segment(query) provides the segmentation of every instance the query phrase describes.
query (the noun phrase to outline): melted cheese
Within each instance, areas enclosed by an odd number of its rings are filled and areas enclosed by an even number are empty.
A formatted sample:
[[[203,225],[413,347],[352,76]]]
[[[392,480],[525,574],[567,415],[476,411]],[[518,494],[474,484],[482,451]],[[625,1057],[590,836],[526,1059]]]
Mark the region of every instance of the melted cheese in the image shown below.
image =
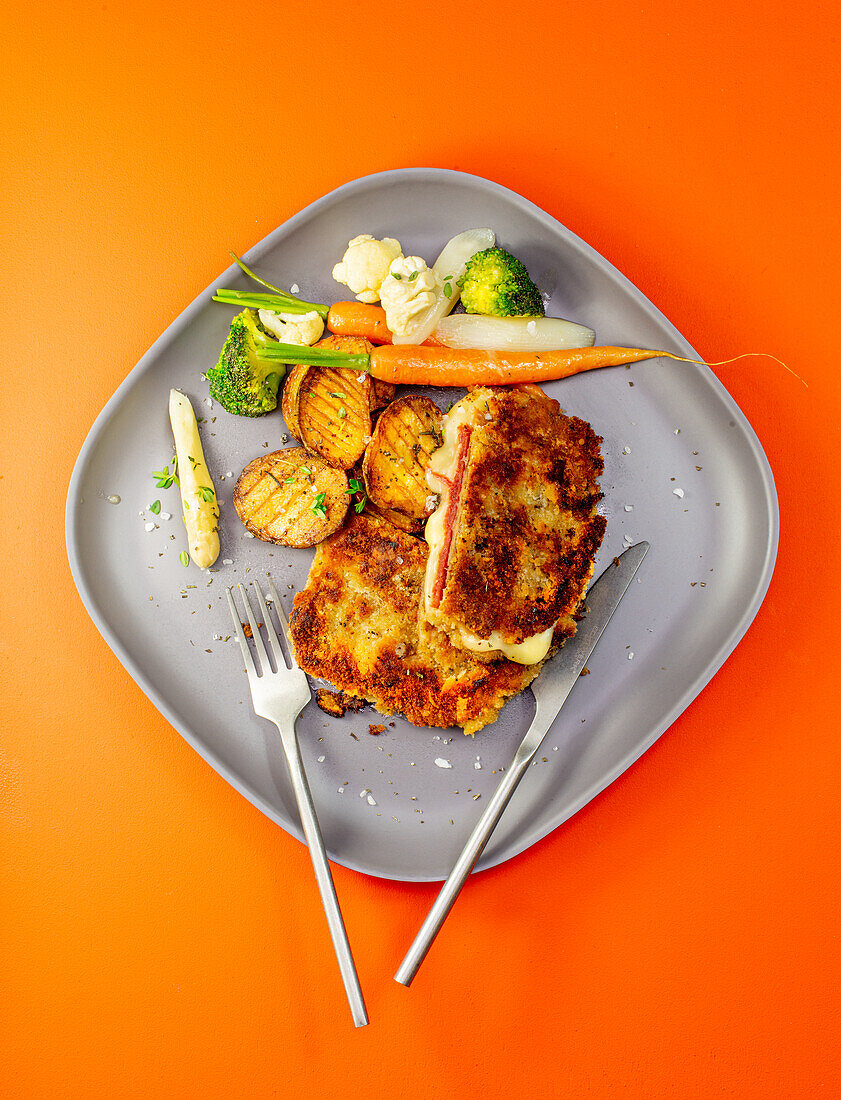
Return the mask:
[[[424,594],[427,613],[432,610],[432,595],[446,538],[445,523],[451,486],[438,475],[442,475],[450,482],[455,481],[459,430],[461,426],[473,425],[478,406],[484,397],[484,393],[475,393],[460,401],[445,418],[442,430],[442,446],[432,454],[426,473],[427,484],[432,491],[440,494],[439,505],[428,519],[425,529],[425,538],[430,548],[426,569]],[[459,635],[464,648],[473,652],[501,652],[510,660],[523,665],[536,664],[544,659],[551,645],[555,626],[518,643],[506,643],[495,630],[488,639],[481,639],[460,628]]]
[[[480,639],[462,630],[460,634],[465,648],[475,652],[485,652],[500,651],[510,660],[516,663],[527,665],[538,663],[544,659],[552,643],[555,628],[554,625],[543,632],[529,637],[518,643],[505,643],[497,631],[492,632],[489,639]]]
[[[432,492],[440,494],[439,505],[426,522],[425,538],[429,546],[429,554],[425,577],[425,598],[427,610],[431,607],[433,590],[445,541],[445,524],[450,492],[450,485],[435,475],[440,474],[452,481],[456,473],[456,460],[458,445],[459,427],[471,424],[475,409],[465,399],[456,405],[444,419],[442,430],[442,446],[432,453],[426,472],[427,484]]]

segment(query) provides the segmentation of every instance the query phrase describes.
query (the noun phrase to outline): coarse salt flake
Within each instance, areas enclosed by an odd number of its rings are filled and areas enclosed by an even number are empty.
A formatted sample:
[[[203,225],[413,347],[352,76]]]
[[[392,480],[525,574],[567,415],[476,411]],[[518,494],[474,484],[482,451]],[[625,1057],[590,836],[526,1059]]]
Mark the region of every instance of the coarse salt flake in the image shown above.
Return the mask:
[[[440,768],[447,769],[453,768],[450,761],[439,757],[434,760],[435,765]]]
[[[368,804],[372,806],[376,806],[377,802],[371,794],[368,795],[366,800]]]
[[[290,288],[290,293],[295,294],[299,293],[300,289],[297,283],[293,283]]]
[[[474,769],[477,770],[482,770],[482,766],[481,762],[477,761],[475,761],[473,765]]]
[[[628,660],[633,660],[635,655],[633,651],[629,651],[628,656]]]
[[[229,565],[233,564],[233,560],[229,558],[226,558],[222,560],[222,564],[225,565]]]
[[[121,501],[121,496],[114,494],[107,498],[108,503],[115,504],[119,504]]]
[[[631,453],[631,451],[630,447],[626,446],[622,448],[622,453],[626,455]]]
[[[683,499],[685,495],[682,488],[674,488],[672,493],[678,497],[678,498]]]
[[[633,510],[633,505],[627,505],[627,503],[624,507],[624,511],[627,512],[632,512]]]
[[[150,532],[156,529],[157,525],[153,522],[147,522],[144,526],[146,532]]]
[[[317,762],[321,763],[325,761],[326,757],[325,755],[321,755],[317,758]]]

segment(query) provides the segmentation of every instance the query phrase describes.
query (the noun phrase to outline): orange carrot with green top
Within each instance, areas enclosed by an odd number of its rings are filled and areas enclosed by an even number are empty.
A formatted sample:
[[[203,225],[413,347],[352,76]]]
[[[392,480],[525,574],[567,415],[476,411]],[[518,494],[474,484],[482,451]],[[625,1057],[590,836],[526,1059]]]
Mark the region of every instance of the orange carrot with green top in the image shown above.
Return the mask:
[[[402,345],[389,345],[376,348],[370,356],[369,370],[374,378],[399,384],[467,387],[477,385],[511,385],[530,382],[535,383],[568,377],[581,372],[602,367],[623,365],[661,356],[676,358],[663,351],[604,346],[559,351],[529,352],[513,352]]]
[[[649,359],[663,357],[690,363],[703,362],[660,350],[603,346],[533,353],[462,349],[453,349],[441,346],[407,345],[383,345],[375,348],[370,355],[346,353],[330,349],[278,344],[259,350],[258,357],[268,360],[367,371],[373,378],[397,384],[469,387],[477,385],[509,385],[544,382],[568,377],[593,369],[630,364]]]

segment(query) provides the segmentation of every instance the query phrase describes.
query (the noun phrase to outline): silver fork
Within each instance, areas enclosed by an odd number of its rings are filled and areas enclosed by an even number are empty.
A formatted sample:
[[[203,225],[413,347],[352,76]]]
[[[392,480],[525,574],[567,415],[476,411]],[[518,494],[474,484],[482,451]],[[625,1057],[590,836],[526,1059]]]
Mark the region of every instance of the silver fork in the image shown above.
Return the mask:
[[[279,732],[304,832],[354,1023],[358,1027],[368,1024],[368,1017],[339,906],[295,730],[295,721],[311,698],[307,677],[297,666],[289,637],[287,621],[273,581],[267,577],[275,612],[285,637],[288,659],[271,619],[265,596],[256,581],[254,586],[274,661],[274,669],[265,647],[247,590],[242,584],[238,584],[259,661],[259,668],[248,645],[231,586],[227,590],[228,601],[242,652],[256,714],[274,723]]]

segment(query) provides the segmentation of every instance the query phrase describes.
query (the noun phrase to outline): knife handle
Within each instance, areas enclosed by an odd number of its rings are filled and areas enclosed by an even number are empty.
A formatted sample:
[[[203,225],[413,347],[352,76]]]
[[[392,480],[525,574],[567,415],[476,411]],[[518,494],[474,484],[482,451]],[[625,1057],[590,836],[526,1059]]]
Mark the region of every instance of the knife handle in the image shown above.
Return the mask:
[[[535,748],[525,748],[521,745],[510,767],[499,784],[473,830],[395,975],[395,979],[398,983],[409,986],[427,953],[474,866],[484,849],[535,752]]]

